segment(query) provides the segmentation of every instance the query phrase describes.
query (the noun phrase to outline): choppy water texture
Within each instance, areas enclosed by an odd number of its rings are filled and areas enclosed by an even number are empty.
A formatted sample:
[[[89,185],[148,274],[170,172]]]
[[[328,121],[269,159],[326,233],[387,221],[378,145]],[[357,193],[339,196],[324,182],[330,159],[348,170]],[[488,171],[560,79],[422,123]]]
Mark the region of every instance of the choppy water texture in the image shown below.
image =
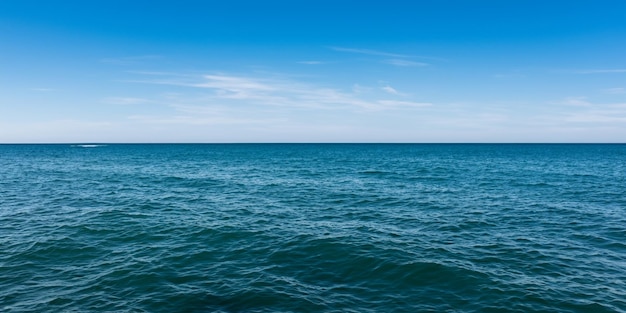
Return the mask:
[[[0,155],[0,312],[487,312],[626,312],[626,145],[288,145],[1,145]]]

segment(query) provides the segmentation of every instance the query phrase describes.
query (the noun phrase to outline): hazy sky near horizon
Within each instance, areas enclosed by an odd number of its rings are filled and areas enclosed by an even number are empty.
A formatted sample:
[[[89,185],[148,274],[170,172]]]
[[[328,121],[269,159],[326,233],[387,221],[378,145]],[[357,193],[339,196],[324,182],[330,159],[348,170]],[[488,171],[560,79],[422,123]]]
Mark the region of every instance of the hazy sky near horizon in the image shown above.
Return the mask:
[[[0,0],[0,143],[50,142],[626,142],[626,0],[571,1],[392,1],[238,1],[98,1]]]

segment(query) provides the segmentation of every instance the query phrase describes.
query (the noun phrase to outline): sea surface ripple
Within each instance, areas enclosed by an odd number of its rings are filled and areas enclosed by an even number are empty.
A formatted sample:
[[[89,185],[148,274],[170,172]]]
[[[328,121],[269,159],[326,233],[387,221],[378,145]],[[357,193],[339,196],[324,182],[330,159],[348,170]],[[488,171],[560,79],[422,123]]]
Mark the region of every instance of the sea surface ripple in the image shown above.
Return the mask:
[[[329,144],[133,145],[112,144],[106,145],[0,145],[0,312],[626,312],[626,145],[531,145]]]

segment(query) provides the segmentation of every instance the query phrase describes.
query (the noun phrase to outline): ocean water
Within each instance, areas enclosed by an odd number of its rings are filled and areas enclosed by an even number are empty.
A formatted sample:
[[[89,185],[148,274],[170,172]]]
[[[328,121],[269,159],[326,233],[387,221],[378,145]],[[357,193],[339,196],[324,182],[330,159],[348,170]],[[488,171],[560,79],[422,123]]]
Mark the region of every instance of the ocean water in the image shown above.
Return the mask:
[[[531,145],[325,144],[111,145],[0,145],[0,312],[626,312],[626,145]]]

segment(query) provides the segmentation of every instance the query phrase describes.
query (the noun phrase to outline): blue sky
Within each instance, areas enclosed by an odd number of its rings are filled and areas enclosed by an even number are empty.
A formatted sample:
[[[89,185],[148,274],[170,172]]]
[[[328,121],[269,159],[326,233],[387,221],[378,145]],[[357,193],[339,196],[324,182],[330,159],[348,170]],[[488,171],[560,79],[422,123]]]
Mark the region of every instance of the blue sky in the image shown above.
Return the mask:
[[[626,1],[338,1],[84,1],[0,0],[0,142],[464,142],[626,142]]]

